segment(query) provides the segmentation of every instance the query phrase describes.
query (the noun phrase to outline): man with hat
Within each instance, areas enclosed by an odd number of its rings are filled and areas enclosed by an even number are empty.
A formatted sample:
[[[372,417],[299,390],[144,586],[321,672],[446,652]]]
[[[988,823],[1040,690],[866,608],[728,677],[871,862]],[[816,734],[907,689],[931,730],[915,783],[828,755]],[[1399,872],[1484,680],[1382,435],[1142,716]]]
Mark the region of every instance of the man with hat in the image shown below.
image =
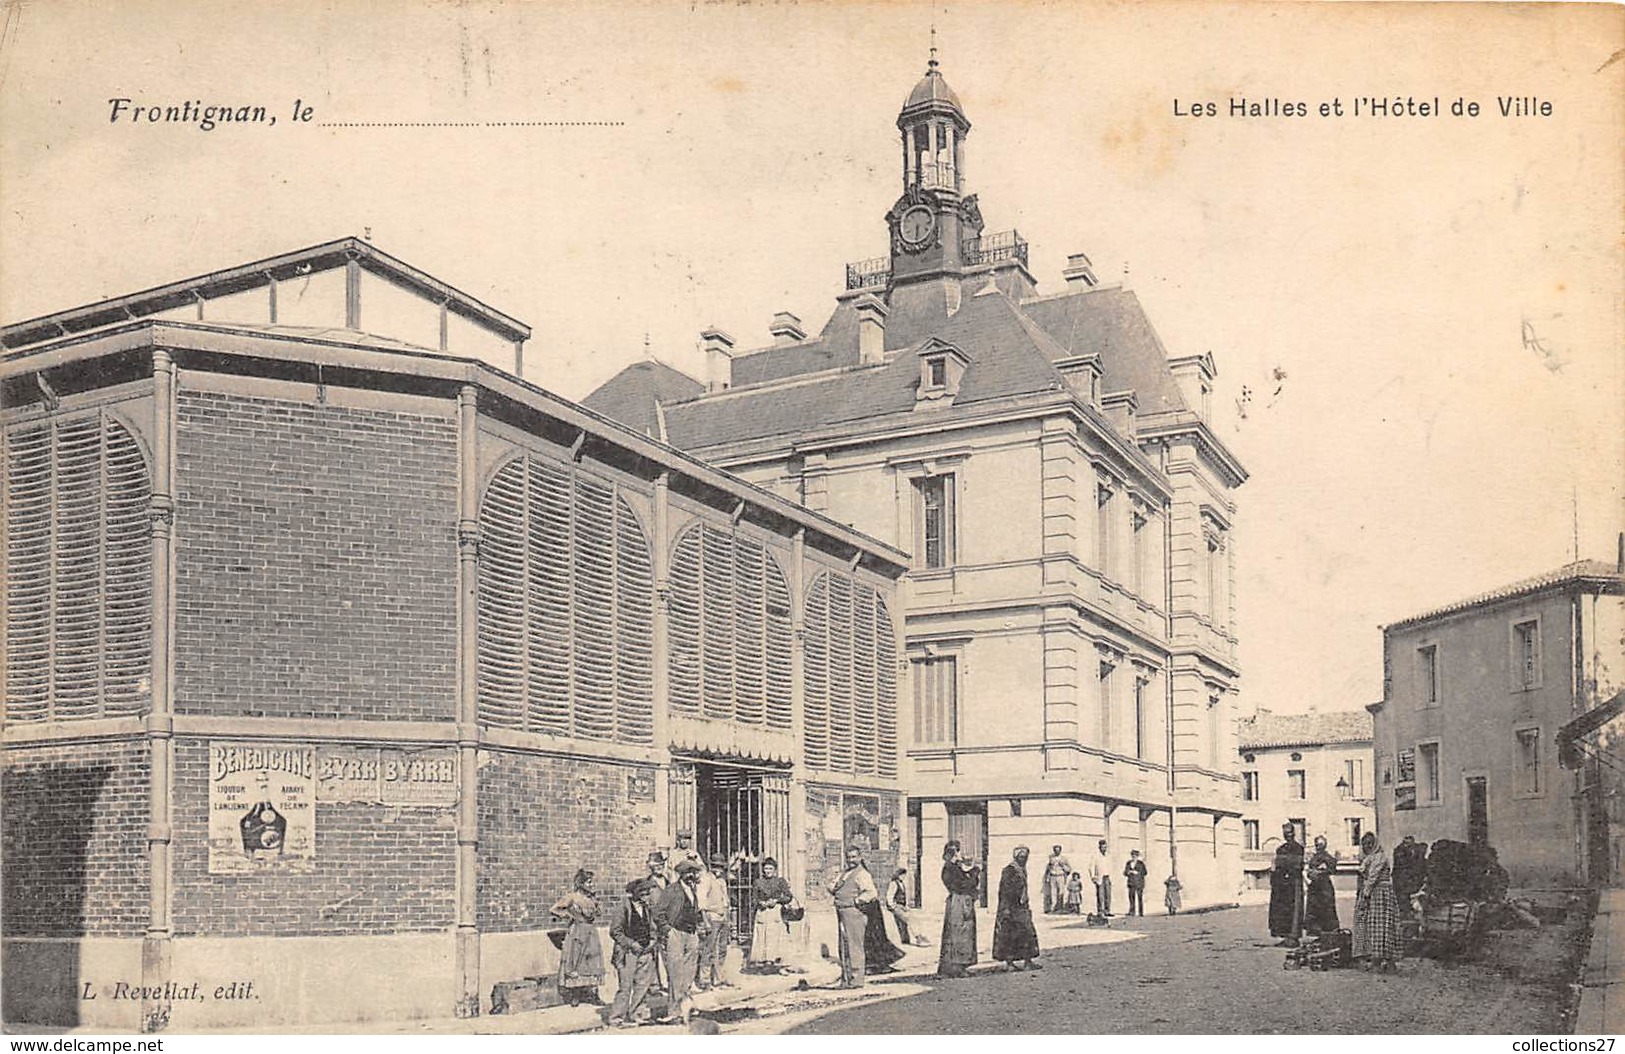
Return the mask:
[[[704,929],[700,941],[699,975],[695,986],[703,991],[715,986],[733,986],[724,979],[725,962],[731,935],[729,921],[728,859],[720,853],[712,853],[708,871],[701,875],[698,888],[700,904],[704,917]]]
[[[677,880],[664,890],[656,904],[653,918],[663,952],[671,1001],[668,1020],[688,1021],[693,1011],[692,993],[699,956],[699,935],[704,923],[704,914],[699,902],[698,884],[703,870],[697,862],[685,859],[676,865]]]
[[[609,932],[613,944],[612,961],[618,976],[618,989],[610,1008],[608,1023],[613,1026],[646,1018],[645,1001],[656,981],[657,941],[653,918],[655,891],[660,888],[648,879],[633,879],[625,887],[627,895],[610,919]]]
[[[674,881],[676,880],[676,867],[683,860],[691,861],[705,871],[705,863],[698,852],[692,847],[692,831],[687,829],[679,829],[675,835],[675,845],[667,855],[668,876]]]

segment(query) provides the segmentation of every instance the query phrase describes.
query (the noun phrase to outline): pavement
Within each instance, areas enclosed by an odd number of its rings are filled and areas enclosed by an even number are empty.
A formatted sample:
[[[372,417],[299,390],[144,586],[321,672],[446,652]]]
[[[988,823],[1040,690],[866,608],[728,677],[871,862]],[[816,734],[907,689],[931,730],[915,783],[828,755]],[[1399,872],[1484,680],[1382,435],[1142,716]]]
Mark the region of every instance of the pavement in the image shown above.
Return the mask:
[[[870,976],[870,983],[863,990],[843,990],[838,988],[839,965],[819,956],[820,947],[833,950],[836,943],[833,911],[810,911],[812,961],[802,964],[805,973],[758,975],[740,973],[740,948],[730,948],[727,977],[734,985],[694,995],[697,1017],[716,1022],[725,1031],[778,1031],[777,1022],[786,1025],[807,1017],[887,1000],[899,999],[925,990],[920,982],[936,974],[941,916],[915,912],[919,930],[933,942],[930,945],[907,947],[894,973]],[[338,1032],[416,1034],[579,1034],[607,1030],[636,1035],[683,1034],[691,1030],[682,1026],[647,1025],[622,1030],[610,1030],[604,1025],[604,1007],[560,1006],[500,1016],[387,1023],[374,1022],[338,1029]],[[1115,919],[1109,928],[1089,927],[1080,916],[1034,916],[1041,945],[1046,950],[1134,941],[1146,934],[1135,931],[1153,920]],[[981,964],[974,972],[1003,971],[1002,965],[989,964],[993,917],[990,911],[978,911],[978,944]],[[612,975],[600,990],[606,1005],[616,987]],[[333,1034],[331,1025],[314,1030]]]
[[[1589,953],[1581,977],[1582,990],[1574,1030],[1575,1035],[1606,1035],[1625,1034],[1625,889],[1610,888],[1601,891]]]

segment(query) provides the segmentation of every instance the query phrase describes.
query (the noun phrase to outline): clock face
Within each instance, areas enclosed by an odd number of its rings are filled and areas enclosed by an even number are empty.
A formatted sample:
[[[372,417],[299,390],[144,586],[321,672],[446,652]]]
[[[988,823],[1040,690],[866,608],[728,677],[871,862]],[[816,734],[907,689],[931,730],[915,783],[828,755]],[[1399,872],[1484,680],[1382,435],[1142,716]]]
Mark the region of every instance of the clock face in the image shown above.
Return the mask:
[[[915,206],[904,212],[899,221],[899,234],[904,242],[913,246],[921,245],[931,236],[935,225],[935,217],[931,210],[922,206]]]

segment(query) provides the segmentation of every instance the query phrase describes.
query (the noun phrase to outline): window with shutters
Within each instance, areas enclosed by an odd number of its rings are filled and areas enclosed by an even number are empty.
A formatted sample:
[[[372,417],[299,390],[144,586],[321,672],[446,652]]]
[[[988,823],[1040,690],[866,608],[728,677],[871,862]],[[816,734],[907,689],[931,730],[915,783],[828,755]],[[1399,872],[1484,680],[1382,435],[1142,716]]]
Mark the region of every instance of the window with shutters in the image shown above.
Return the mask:
[[[615,486],[569,467],[525,456],[504,466],[491,481],[480,508],[481,554],[479,577],[479,714],[482,722],[496,726],[587,739],[648,743],[653,738],[653,568],[644,530]]]
[[[912,661],[912,674],[914,697],[914,743],[920,746],[952,746],[957,743],[958,721],[957,692],[957,658],[953,656],[935,656]]]
[[[887,606],[876,591],[841,574],[823,572],[813,581],[806,598],[804,649],[804,750],[807,766],[826,770],[892,777],[896,776],[896,638]]]
[[[6,720],[17,722],[127,715],[143,712],[150,702],[151,608],[150,476],[139,445],[123,425],[103,411],[13,429],[5,437],[6,624],[5,641]]]
[[[789,588],[782,570],[763,544],[733,528],[698,522],[683,533],[674,548],[671,567],[672,588],[668,636],[670,659],[669,699],[672,713],[759,725],[786,732],[791,726],[791,629]]]

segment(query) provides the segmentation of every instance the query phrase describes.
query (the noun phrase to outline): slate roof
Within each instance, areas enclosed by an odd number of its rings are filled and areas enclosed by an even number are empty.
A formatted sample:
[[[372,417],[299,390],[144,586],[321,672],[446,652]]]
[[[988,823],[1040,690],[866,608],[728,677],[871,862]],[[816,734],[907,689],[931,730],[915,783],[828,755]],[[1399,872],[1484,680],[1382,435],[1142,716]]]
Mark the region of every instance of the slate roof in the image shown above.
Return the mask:
[[[1552,589],[1571,586],[1585,586],[1599,594],[1618,595],[1625,589],[1625,578],[1616,566],[1599,560],[1580,560],[1551,571],[1522,580],[1400,620],[1383,627],[1384,631],[1407,626],[1483,605]]]
[[[894,338],[908,343],[881,366],[859,367],[855,326],[849,348],[822,341],[823,351],[836,368],[801,379],[734,389],[727,393],[666,407],[668,439],[677,446],[693,449],[788,434],[914,410],[919,379],[918,353],[932,336],[963,349],[971,359],[953,404],[958,408],[1026,394],[1061,390],[1065,383],[1046,352],[1053,341],[1023,320],[1015,305],[1001,294],[965,298],[957,313],[932,325],[906,317],[887,321],[888,343]]]
[[[1337,711],[1324,713],[1280,714],[1262,713],[1238,723],[1238,746],[1240,750],[1369,742],[1373,741],[1373,718],[1366,711]]]
[[[1185,403],[1167,365],[1167,354],[1134,293],[1117,287],[1087,289],[1018,302],[979,276],[965,280],[958,308],[950,314],[941,283],[927,283],[893,290],[885,323],[888,360],[883,366],[859,367],[857,315],[850,298],[841,299],[818,337],[738,355],[733,362],[734,387],[726,393],[698,396],[699,385],[672,382],[662,395],[638,367],[630,367],[584,400],[586,405],[641,430],[653,421],[653,398],[663,399],[668,442],[690,450],[764,439],[913,410],[918,377],[917,353],[932,337],[960,348],[971,360],[953,404],[956,409],[1012,397],[1059,391],[1067,384],[1053,363],[1080,355],[1099,354],[1105,392],[1134,389],[1141,414],[1185,410]]]
[[[1042,327],[1071,355],[1100,354],[1103,392],[1134,390],[1139,412],[1145,414],[1188,409],[1176,381],[1166,366],[1167,352],[1134,293],[1120,287],[1101,287],[1078,293],[1025,301],[1021,310]]]
[[[651,360],[643,360],[626,367],[582,400],[582,405],[637,431],[662,439],[655,405],[690,399],[704,392],[704,387],[700,382],[666,364]]]

